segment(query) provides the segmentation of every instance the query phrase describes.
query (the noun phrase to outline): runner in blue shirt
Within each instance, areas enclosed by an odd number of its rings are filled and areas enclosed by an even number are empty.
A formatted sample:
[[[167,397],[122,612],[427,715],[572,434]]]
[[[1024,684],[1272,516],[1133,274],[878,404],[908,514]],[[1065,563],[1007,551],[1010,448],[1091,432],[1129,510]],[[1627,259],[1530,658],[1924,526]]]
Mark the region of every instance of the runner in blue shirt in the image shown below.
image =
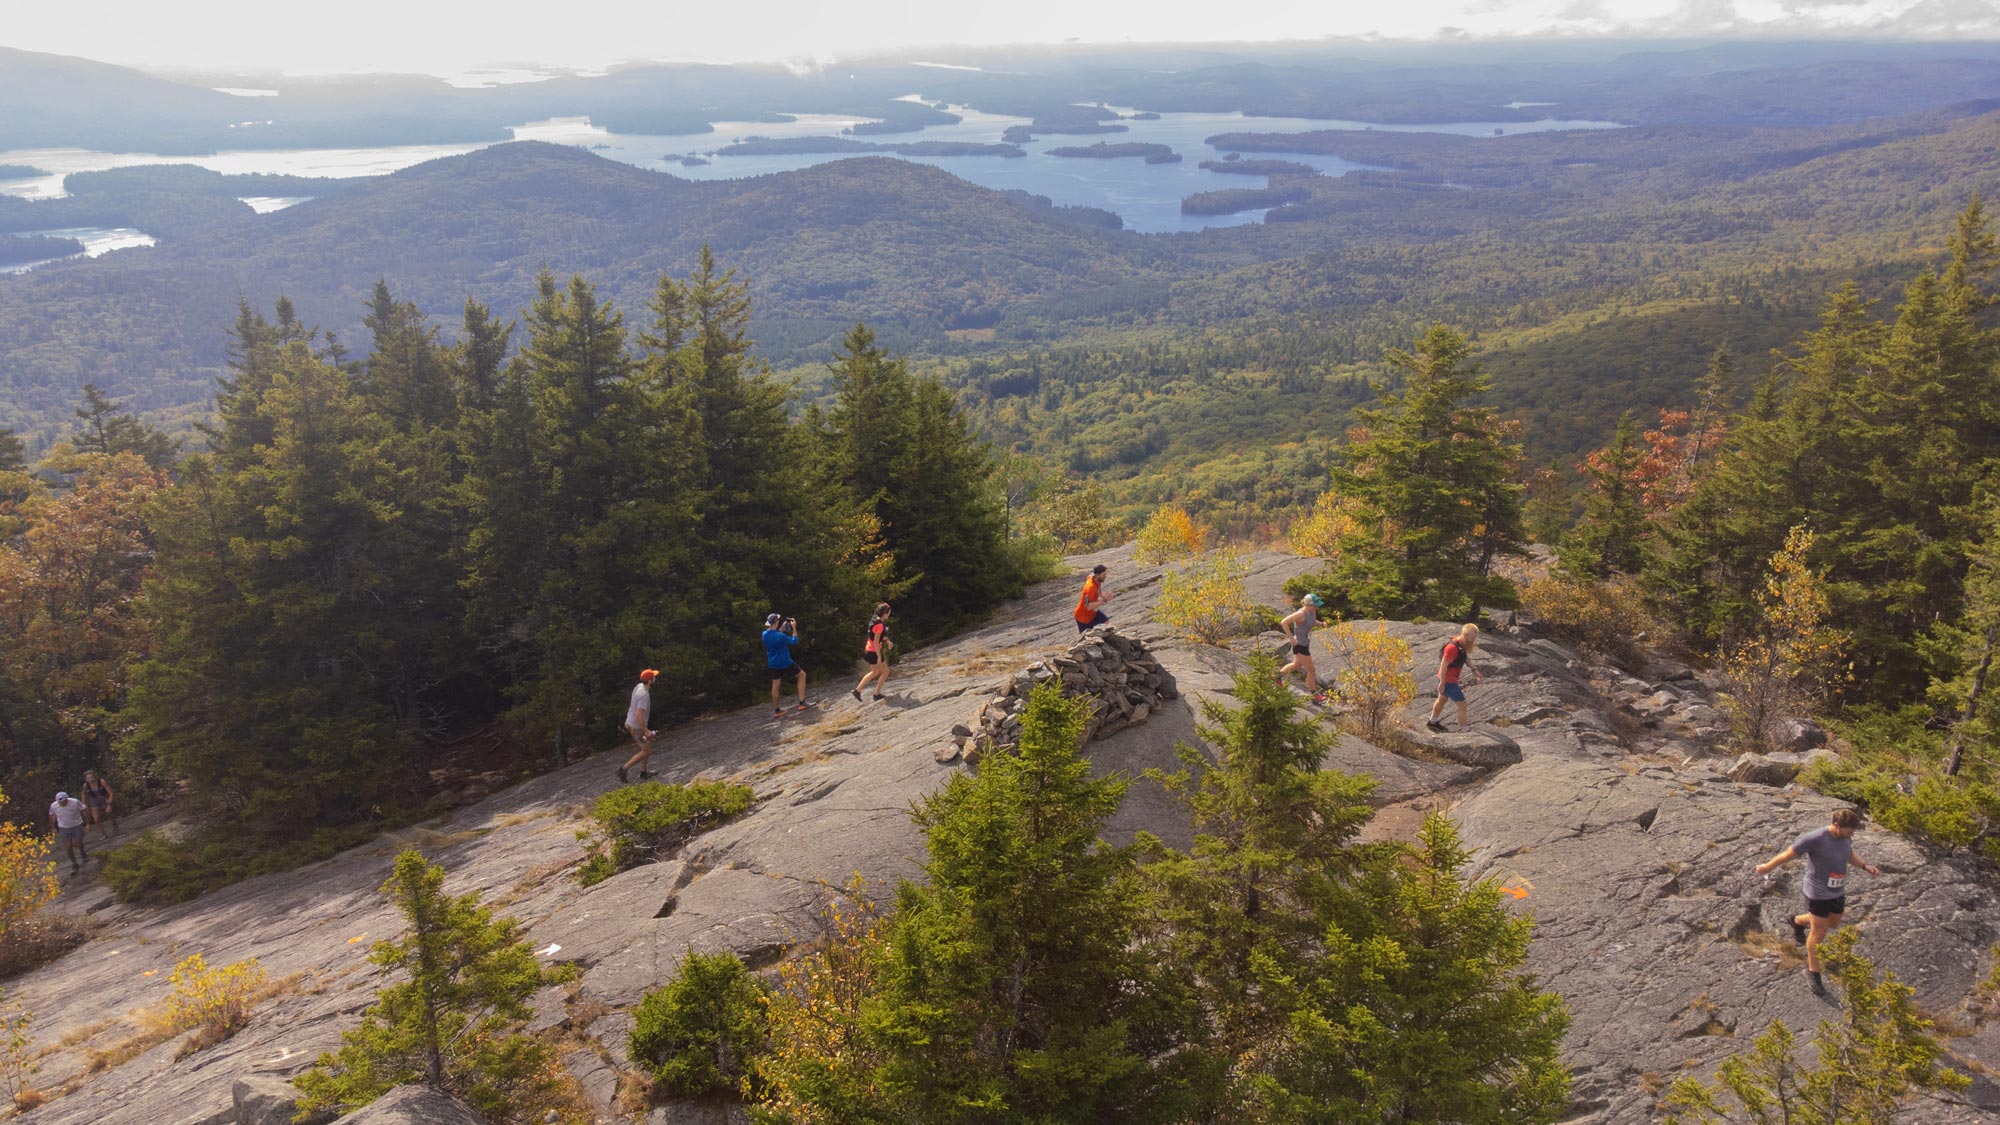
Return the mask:
[[[785,712],[780,703],[782,682],[788,676],[796,675],[798,702],[796,712],[806,711],[806,672],[794,661],[793,650],[799,643],[796,620],[772,612],[767,618],[762,640],[766,652],[774,716],[782,716]]]

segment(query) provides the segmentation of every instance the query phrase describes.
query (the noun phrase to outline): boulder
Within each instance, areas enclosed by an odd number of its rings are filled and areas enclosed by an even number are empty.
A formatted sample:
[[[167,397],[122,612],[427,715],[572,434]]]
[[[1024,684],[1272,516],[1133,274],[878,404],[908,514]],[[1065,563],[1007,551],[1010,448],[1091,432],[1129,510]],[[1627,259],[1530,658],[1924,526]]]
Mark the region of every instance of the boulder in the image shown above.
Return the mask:
[[[489,1125],[487,1120],[442,1091],[427,1086],[409,1085],[396,1088],[364,1108],[338,1119],[335,1125]]]
[[[1476,726],[1466,733],[1450,732],[1441,733],[1421,728],[1408,732],[1406,736],[1429,752],[1461,765],[1483,768],[1490,768],[1522,762],[1522,750],[1513,739],[1490,727]]]
[[[1787,718],[1779,722],[1774,732],[1776,744],[1786,751],[1800,753],[1826,746],[1828,739],[1826,731],[1810,720],[1798,718]]]
[[[234,1081],[232,1091],[234,1115],[230,1120],[236,1125],[293,1125],[297,1112],[298,1090],[284,1079],[266,1075],[254,1075]],[[322,1112],[304,1119],[301,1125],[322,1125],[335,1117],[331,1112]]]
[[[1783,786],[1792,782],[1804,764],[1802,755],[1780,752],[1769,754],[1743,753],[1735,760],[1727,773],[1731,779],[1740,782],[1773,786]]]

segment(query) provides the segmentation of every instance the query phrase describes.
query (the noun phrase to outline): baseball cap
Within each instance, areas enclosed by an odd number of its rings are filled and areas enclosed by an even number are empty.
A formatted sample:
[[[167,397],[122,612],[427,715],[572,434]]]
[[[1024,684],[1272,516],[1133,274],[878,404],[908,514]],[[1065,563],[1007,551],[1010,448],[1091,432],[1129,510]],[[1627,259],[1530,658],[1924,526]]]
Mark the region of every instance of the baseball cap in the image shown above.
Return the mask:
[[[640,680],[645,681],[650,681],[656,678],[659,673],[656,669],[644,669],[639,676]]]
[[[1319,595],[1312,593],[1306,595],[1304,600],[1315,607],[1323,607],[1325,603]]]
[[[767,627],[774,628],[782,622],[782,615],[775,612],[768,615],[766,619],[766,623]]]
[[[68,793],[59,791],[55,796],[56,801],[62,801],[68,799]]]

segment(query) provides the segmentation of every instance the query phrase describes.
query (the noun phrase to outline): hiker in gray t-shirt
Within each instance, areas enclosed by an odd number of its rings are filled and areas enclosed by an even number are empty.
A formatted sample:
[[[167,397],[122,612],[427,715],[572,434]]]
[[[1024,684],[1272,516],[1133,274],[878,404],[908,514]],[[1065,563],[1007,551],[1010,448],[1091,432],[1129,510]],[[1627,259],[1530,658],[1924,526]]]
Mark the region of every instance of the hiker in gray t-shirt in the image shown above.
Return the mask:
[[[1846,879],[1850,866],[1857,865],[1872,875],[1880,875],[1879,869],[1866,863],[1853,849],[1852,838],[1862,823],[1855,809],[1845,808],[1836,811],[1829,826],[1804,833],[1781,853],[1754,869],[1761,876],[1801,855],[1807,860],[1803,883],[1807,911],[1791,918],[1794,939],[1805,947],[1810,986],[1815,993],[1824,993],[1817,947],[1826,935],[1841,924],[1846,907]]]

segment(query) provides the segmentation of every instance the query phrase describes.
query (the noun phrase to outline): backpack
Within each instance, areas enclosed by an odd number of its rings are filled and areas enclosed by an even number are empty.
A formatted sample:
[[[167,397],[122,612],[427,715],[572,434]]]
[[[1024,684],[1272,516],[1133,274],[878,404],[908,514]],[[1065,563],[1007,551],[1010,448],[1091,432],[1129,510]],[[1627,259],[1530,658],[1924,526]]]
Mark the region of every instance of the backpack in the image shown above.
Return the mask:
[[[1457,646],[1456,656],[1446,666],[1453,669],[1462,668],[1466,663],[1468,658],[1464,648],[1455,639],[1447,642],[1440,652],[1440,659],[1444,660],[1445,652]]]

